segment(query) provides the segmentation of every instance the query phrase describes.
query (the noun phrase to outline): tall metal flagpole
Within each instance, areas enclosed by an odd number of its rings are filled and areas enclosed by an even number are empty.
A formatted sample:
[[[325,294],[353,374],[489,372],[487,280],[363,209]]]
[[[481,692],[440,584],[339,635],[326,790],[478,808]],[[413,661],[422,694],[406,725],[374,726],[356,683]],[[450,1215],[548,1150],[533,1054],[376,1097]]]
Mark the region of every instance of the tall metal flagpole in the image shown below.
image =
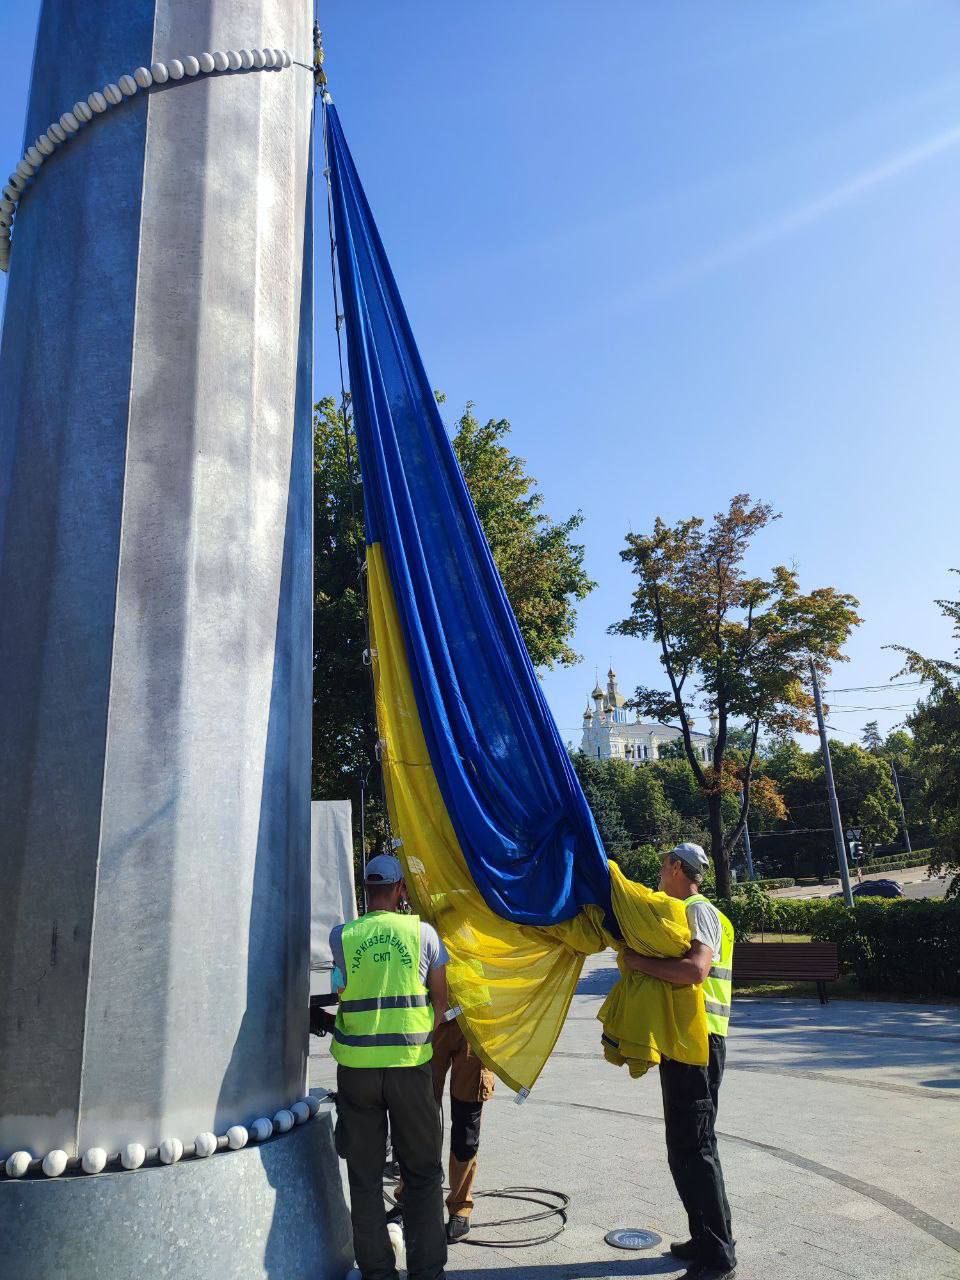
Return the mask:
[[[818,674],[814,662],[810,659],[810,668],[826,781],[835,844],[844,898],[847,905],[853,907],[853,899],[847,860],[847,854],[835,786],[831,759],[823,714],[821,693]]]
[[[350,1233],[333,1146],[331,1109],[307,1098],[310,869],[312,402],[312,135],[314,86],[310,0],[43,0],[27,117],[27,150],[3,197],[0,266],[11,268],[0,359],[0,1236],[4,1275],[135,1278],[160,1273],[184,1280],[334,1280],[350,1266]]]

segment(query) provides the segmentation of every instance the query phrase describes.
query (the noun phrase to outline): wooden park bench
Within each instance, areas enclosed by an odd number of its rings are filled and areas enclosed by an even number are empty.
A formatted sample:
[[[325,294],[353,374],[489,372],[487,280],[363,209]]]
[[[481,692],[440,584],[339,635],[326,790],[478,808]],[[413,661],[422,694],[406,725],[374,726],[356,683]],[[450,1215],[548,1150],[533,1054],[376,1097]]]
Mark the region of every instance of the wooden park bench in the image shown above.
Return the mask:
[[[839,979],[838,946],[834,943],[797,942],[793,943],[758,942],[744,943],[738,942],[734,948],[733,969],[733,982],[756,981],[808,981],[816,983],[817,991],[821,1004],[827,1004],[827,983]]]

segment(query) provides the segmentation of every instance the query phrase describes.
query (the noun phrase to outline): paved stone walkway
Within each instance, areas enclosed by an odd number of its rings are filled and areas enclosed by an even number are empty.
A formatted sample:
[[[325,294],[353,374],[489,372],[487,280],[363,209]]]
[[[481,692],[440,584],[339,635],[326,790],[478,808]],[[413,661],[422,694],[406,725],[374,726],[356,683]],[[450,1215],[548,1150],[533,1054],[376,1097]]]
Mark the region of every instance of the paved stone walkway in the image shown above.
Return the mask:
[[[719,1121],[721,1150],[737,1236],[742,1280],[832,1280],[836,1277],[889,1277],[893,1280],[960,1280],[960,1008],[841,1001],[821,1009],[811,988],[810,1000],[738,999],[735,1005]],[[610,953],[589,959],[557,1049],[528,1101],[519,1107],[504,1086],[484,1111],[480,1188],[539,1185],[565,1191],[571,1198],[568,1227],[555,1241],[531,1248],[503,1250],[457,1245],[450,1251],[450,1280],[574,1280],[578,1277],[676,1276],[683,1273],[663,1251],[670,1239],[684,1236],[684,1222],[665,1161],[660,1090],[655,1073],[638,1082],[602,1061],[595,1013],[616,976]],[[665,1245],[643,1253],[623,1253],[604,1244],[604,1233],[616,1226],[642,1226],[663,1234]],[[474,1239],[535,1234],[541,1225],[482,1231],[483,1221],[522,1213],[525,1206],[482,1199],[474,1216]],[[313,1040],[312,1084],[330,1084],[333,1075],[325,1042]]]

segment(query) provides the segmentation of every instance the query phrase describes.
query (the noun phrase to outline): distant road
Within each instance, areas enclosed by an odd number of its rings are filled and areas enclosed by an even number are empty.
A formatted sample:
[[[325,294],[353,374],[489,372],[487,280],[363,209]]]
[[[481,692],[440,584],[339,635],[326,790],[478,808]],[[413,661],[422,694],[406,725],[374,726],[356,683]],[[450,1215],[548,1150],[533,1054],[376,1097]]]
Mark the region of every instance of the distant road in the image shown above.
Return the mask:
[[[926,879],[919,881],[908,882],[900,881],[903,887],[905,896],[913,898],[942,897],[950,878],[946,876],[930,880]]]
[[[894,879],[903,886],[905,896],[911,898],[943,897],[949,877],[928,879],[926,867],[922,867],[876,873],[864,876],[864,882],[879,879]],[[796,886],[792,888],[774,891],[772,896],[787,898],[802,898],[827,897],[839,891],[839,884],[818,886]]]

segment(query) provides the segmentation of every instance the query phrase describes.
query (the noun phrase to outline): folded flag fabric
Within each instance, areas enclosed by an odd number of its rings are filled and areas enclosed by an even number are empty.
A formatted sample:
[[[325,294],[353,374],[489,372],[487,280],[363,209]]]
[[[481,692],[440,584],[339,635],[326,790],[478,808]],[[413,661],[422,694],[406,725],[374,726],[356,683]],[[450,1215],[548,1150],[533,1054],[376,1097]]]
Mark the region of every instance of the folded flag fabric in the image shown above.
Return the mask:
[[[616,1065],[627,1065],[635,1078],[659,1063],[661,1056],[702,1066],[709,1058],[703,991],[700,986],[678,987],[627,969],[621,958],[617,959],[621,975],[596,1016],[603,1026],[602,1043],[605,1058]],[[613,907],[627,944],[640,954],[682,957],[690,948],[690,935],[683,902],[625,879],[616,864],[612,863]]]
[[[624,938],[657,954],[680,954],[686,925],[671,907],[653,907],[648,899],[664,899],[612,872],[583,792],[542,693],[442,421],[381,242],[333,105],[325,113],[338,271],[343,297],[353,412],[363,481],[367,579],[377,718],[388,807],[412,898],[421,914],[437,925],[450,953],[448,977],[466,1035],[484,1061],[515,1090],[530,1089],[556,1042],[586,954]],[[685,1002],[672,1019],[662,1013],[678,1001],[662,983],[663,994],[655,1000],[630,998],[628,1006],[657,1006],[656,1025],[638,1037],[672,1056],[689,1030]]]

